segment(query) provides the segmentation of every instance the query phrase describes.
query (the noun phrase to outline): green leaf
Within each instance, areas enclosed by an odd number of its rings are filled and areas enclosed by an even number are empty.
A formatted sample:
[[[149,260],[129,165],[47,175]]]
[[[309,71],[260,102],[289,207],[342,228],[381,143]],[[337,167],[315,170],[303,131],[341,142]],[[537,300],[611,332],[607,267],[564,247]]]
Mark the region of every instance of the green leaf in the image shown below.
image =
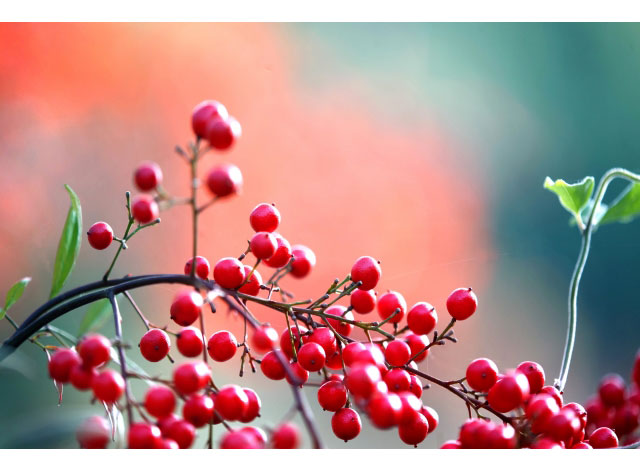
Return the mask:
[[[4,307],[0,309],[0,319],[4,318],[9,308],[19,300],[23,294],[24,290],[31,280],[31,277],[25,277],[19,281],[14,284],[9,290],[6,295],[5,300]]]
[[[88,332],[99,330],[112,315],[112,308],[109,299],[102,299],[92,303],[89,307],[85,315],[80,324],[78,331],[78,338]]]
[[[618,222],[626,223],[631,221],[640,214],[640,184],[636,183],[632,183],[623,190],[619,196],[610,204],[608,209],[601,220],[602,224]]]
[[[573,215],[578,222],[582,223],[581,211],[587,204],[590,198],[594,188],[594,177],[586,177],[581,181],[574,184],[570,184],[561,179],[554,181],[547,176],[544,183],[544,188],[549,190],[557,195],[562,206]]]
[[[67,185],[64,186],[69,194],[71,200],[71,204],[59,243],[55,262],[52,286],[50,294],[50,299],[59,293],[73,268],[79,252],[82,238],[82,213],[79,199],[73,190]]]

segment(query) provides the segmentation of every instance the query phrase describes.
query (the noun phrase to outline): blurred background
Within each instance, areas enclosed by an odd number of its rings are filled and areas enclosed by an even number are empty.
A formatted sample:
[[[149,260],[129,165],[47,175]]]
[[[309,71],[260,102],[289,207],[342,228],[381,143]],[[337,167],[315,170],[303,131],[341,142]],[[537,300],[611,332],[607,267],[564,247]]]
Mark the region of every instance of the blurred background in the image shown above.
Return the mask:
[[[455,328],[460,343],[434,350],[422,367],[442,379],[461,378],[470,359],[489,356],[504,370],[530,359],[544,364],[549,384],[558,373],[566,329],[566,300],[570,276],[579,249],[579,235],[555,196],[541,188],[546,175],[571,181],[618,166],[640,171],[640,87],[640,24],[459,24],[0,24],[0,219],[0,298],[16,280],[28,275],[34,279],[10,313],[19,322],[47,298],[58,239],[68,207],[65,182],[77,192],[82,203],[85,231],[94,221],[108,221],[119,235],[125,229],[124,191],[133,190],[132,174],[139,161],[151,159],[163,166],[166,188],[176,196],[188,195],[188,168],[171,150],[191,139],[189,120],[192,107],[208,97],[223,102],[243,126],[243,137],[232,151],[206,157],[202,171],[221,161],[238,164],[245,178],[244,195],[212,207],[201,219],[201,253],[211,261],[242,253],[251,234],[247,215],[258,202],[276,202],[283,216],[281,231],[291,242],[309,245],[319,260],[310,278],[286,283],[301,299],[321,294],[335,277],[344,277],[357,257],[371,254],[382,261],[383,279],[378,288],[402,291],[409,304],[424,300],[436,306],[442,328],[447,321],[445,298],[457,286],[472,286],[479,296],[479,313]],[[604,226],[595,234],[580,293],[577,344],[565,398],[584,403],[606,372],[617,371],[627,378],[640,341],[635,267],[640,263],[640,223]],[[88,393],[66,389],[60,408],[41,350],[26,344],[0,367],[0,447],[75,447],[74,428],[89,412],[100,413]],[[115,269],[115,275],[180,272],[190,253],[189,211],[176,207],[162,216],[162,224],[137,235]],[[432,386],[422,399],[440,413],[441,425],[420,447],[436,447],[454,436],[467,411],[458,399]],[[263,415],[254,424],[272,428],[289,410],[289,386],[249,372],[239,383],[257,389],[263,400]],[[116,248],[94,252],[85,240],[68,288],[100,278]],[[139,289],[135,296],[150,319],[166,324],[175,286]],[[363,433],[347,447],[405,447],[395,433],[376,431],[365,418]],[[318,409],[313,388],[306,392],[328,446],[345,447],[330,432],[330,414]],[[206,319],[208,334],[225,327],[241,337],[242,323],[222,310]],[[238,382],[239,357],[213,369],[216,383]],[[125,335],[135,349],[143,330],[124,303]],[[85,310],[78,310],[56,324],[75,333]],[[149,365],[132,349],[130,354],[151,372],[169,374],[169,363]],[[258,315],[281,330],[284,321],[256,308]],[[1,321],[0,334],[3,339],[12,333],[9,323]]]

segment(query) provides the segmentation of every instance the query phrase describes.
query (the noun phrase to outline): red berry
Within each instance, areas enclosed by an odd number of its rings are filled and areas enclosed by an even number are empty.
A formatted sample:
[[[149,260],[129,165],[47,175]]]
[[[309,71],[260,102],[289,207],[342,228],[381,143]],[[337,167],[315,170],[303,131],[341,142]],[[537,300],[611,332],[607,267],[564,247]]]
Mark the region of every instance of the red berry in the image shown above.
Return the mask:
[[[210,423],[213,417],[214,411],[214,401],[209,395],[193,394],[185,402],[182,411],[183,418],[197,428],[204,426]]]
[[[421,398],[423,393],[423,386],[421,380],[416,375],[412,375],[410,376],[411,380],[411,383],[409,391],[414,394],[417,398]]]
[[[376,293],[372,290],[364,291],[366,290],[357,289],[352,292],[350,300],[352,306],[354,311],[360,314],[365,314],[369,313],[375,309],[376,303]]]
[[[216,361],[221,362],[227,361],[233,357],[237,350],[237,341],[234,335],[228,331],[223,330],[216,333],[211,336],[208,342],[207,347],[209,355]]]
[[[250,223],[255,232],[274,232],[280,224],[281,218],[280,214],[274,204],[261,203],[254,208],[250,214]]]
[[[209,383],[210,377],[210,371],[207,365],[201,361],[190,362],[185,363],[175,368],[173,374],[173,381],[176,389],[183,395],[188,395],[196,392],[204,388]]]
[[[179,449],[179,446],[177,442],[171,439],[168,439],[165,438],[161,439],[160,444],[157,448],[160,449]]]
[[[358,289],[366,291],[375,288],[381,277],[381,272],[380,263],[371,257],[369,256],[363,256],[358,258],[352,267],[351,272],[351,280],[354,282],[362,282]]]
[[[147,411],[153,416],[160,419],[168,416],[174,411],[176,404],[176,399],[172,390],[165,386],[153,386],[146,392],[144,400],[144,405]]]
[[[353,328],[352,324],[345,321],[340,321],[332,318],[328,318],[328,322],[334,329],[339,334],[346,337],[350,336]],[[354,321],[354,316],[349,310],[348,312],[346,307],[339,305],[334,305],[325,310],[325,313],[330,315],[339,316],[349,321]]]
[[[306,343],[314,342],[320,345],[324,349],[325,355],[330,356],[337,350],[337,341],[332,331],[328,328],[316,328],[311,334],[305,338],[303,342]]]
[[[251,344],[254,350],[258,352],[263,353],[273,349],[276,345],[279,339],[277,332],[274,328],[268,325],[263,325],[253,331],[251,339]]]
[[[587,411],[583,406],[579,404],[574,402],[570,402],[563,407],[566,409],[571,409],[581,421],[581,428],[585,428],[587,421]]]
[[[253,426],[248,426],[240,429],[239,431],[247,434],[253,437],[256,442],[260,448],[265,448],[268,440],[265,431],[260,428]]]
[[[435,431],[439,423],[439,416],[437,412],[432,408],[428,406],[423,406],[421,413],[426,418],[428,422],[429,430],[431,432]]]
[[[402,409],[402,403],[400,397],[394,393],[387,394],[377,394],[372,397],[368,405],[367,413],[371,421],[377,428],[384,429],[388,429],[398,424]]]
[[[424,350],[429,343],[429,339],[425,336],[419,336],[415,334],[410,334],[405,337],[405,340],[408,344],[410,348],[411,352],[411,358],[416,362],[420,362],[424,360],[429,354],[429,350]]]
[[[107,403],[113,403],[117,401],[125,391],[125,381],[119,373],[111,370],[104,370],[94,377],[92,384],[92,389],[96,398],[101,401]]]
[[[418,302],[409,311],[407,315],[407,322],[409,327],[415,334],[422,335],[427,335],[435,328],[437,321],[437,314],[433,306],[425,302]]]
[[[230,421],[235,421],[241,419],[245,414],[249,406],[249,398],[242,388],[236,385],[228,385],[219,390],[215,400],[215,411],[224,419]]]
[[[560,411],[560,407],[556,402],[556,400],[548,394],[540,393],[532,397],[529,401],[526,407],[526,415],[530,422],[532,431],[535,435],[541,433],[548,431],[548,425],[551,418]]]
[[[291,385],[303,385],[308,380],[309,376],[309,372],[300,366],[298,362],[291,362],[290,367],[292,374],[291,376],[288,372],[285,372],[287,380]]]
[[[364,344],[364,349],[354,353],[353,358],[352,365],[359,364],[359,363],[376,365],[382,375],[386,370],[384,355],[381,349],[378,345],[370,343]]]
[[[325,350],[318,343],[312,342],[308,342],[301,347],[298,351],[298,357],[297,355],[298,362],[302,367],[308,371],[315,372],[320,370],[324,367],[326,360]]]
[[[195,426],[186,420],[176,419],[169,423],[166,428],[166,433],[163,429],[163,435],[175,441],[181,449],[186,449],[190,447],[195,439],[196,433]]]
[[[365,364],[358,364],[351,369],[346,378],[346,383],[347,387],[352,394],[367,398],[374,392],[375,386],[381,379],[381,375],[379,370],[375,365]]]
[[[141,224],[147,224],[157,219],[159,215],[159,209],[157,204],[153,197],[145,194],[142,194],[135,197],[134,198],[131,205],[131,209],[132,215],[137,222]]]
[[[617,435],[610,428],[602,427],[595,430],[589,437],[589,444],[595,449],[612,448],[616,448],[619,444]]]
[[[361,420],[357,412],[349,408],[342,408],[334,414],[331,421],[332,429],[335,435],[346,442],[353,439],[358,436],[362,428]]]
[[[77,441],[82,449],[105,449],[111,439],[111,427],[109,422],[103,417],[94,415],[87,418],[79,427],[76,434]]]
[[[263,262],[268,266],[274,268],[282,268],[288,264],[292,256],[292,249],[288,241],[278,234],[274,233],[277,243],[277,247],[273,256]]]
[[[318,401],[321,407],[325,410],[335,412],[344,406],[347,400],[347,390],[342,381],[326,381],[319,389],[317,395]]]
[[[88,239],[89,244],[95,249],[100,250],[106,249],[110,245],[113,240],[113,231],[111,227],[107,223],[103,222],[98,222],[93,224],[87,233]]]
[[[603,403],[608,406],[617,406],[623,404],[625,400],[625,383],[622,377],[617,374],[609,374],[602,378],[598,391],[599,395]]]
[[[587,443],[583,442],[579,442],[572,447],[572,449],[594,449]]]
[[[562,444],[555,441],[555,440],[542,436],[537,439],[531,446],[531,449],[562,449],[564,448]]]
[[[316,257],[312,250],[305,246],[301,245],[294,245],[292,248],[292,255],[294,259],[291,263],[291,275],[297,278],[305,278],[311,271],[316,263]]]
[[[446,303],[449,314],[455,319],[459,321],[467,319],[474,314],[477,308],[477,297],[471,288],[458,288],[451,293],[448,298]]]
[[[345,364],[349,367],[353,366],[357,360],[358,354],[367,350],[364,344],[359,342],[353,342],[348,344],[342,349],[342,353]]]
[[[56,381],[64,383],[69,381],[70,372],[74,366],[81,364],[81,360],[76,351],[69,349],[59,349],[52,355],[48,364],[49,376]]]
[[[161,431],[157,426],[146,423],[135,423],[131,425],[128,434],[128,447],[131,449],[153,449],[158,448],[161,444]]]
[[[253,296],[257,296],[259,294],[262,283],[262,278],[259,272],[251,267],[244,264],[243,269],[244,275],[243,282],[242,286],[238,290],[238,292]],[[244,282],[250,274],[252,274],[248,281]]]
[[[275,351],[271,351],[264,356],[261,362],[260,366],[263,373],[267,378],[274,380],[281,380],[285,378],[286,374],[285,368],[283,366],[275,353]]]
[[[544,370],[541,365],[535,362],[531,361],[526,361],[518,365],[516,369],[524,374],[527,378],[529,382],[530,389],[530,393],[533,394],[538,393],[542,388],[544,386],[545,378]]]
[[[202,279],[207,279],[211,270],[210,265],[207,259],[201,256],[196,256],[195,261],[195,275]],[[184,275],[189,275],[191,274],[193,258],[191,258],[185,263],[184,270]]]
[[[227,431],[220,442],[220,449],[257,449],[261,447],[259,443],[257,442],[254,434],[250,432],[241,430],[237,431]]]
[[[203,304],[203,298],[196,290],[185,290],[178,293],[175,297],[170,308],[171,319],[179,325],[185,327],[190,325],[196,321],[201,314],[201,308]]]
[[[422,414],[417,414],[411,422],[401,424],[398,429],[400,439],[407,444],[416,446],[426,439],[429,429],[427,420]]]
[[[82,339],[77,348],[81,359],[84,366],[89,367],[98,367],[106,363],[110,359],[111,345],[110,341],[102,335],[98,334],[92,334]]]
[[[260,411],[261,407],[261,401],[259,397],[255,391],[249,388],[243,388],[244,392],[248,398],[248,405],[241,418],[240,419],[241,422],[247,423],[252,421],[259,416]]]
[[[162,183],[163,176],[161,168],[156,162],[146,161],[139,165],[134,174],[134,181],[139,190],[144,192],[148,192],[153,190]]]
[[[178,333],[176,343],[178,349],[181,354],[186,357],[196,357],[203,353],[204,347],[203,335],[199,329],[191,327],[184,328]]]
[[[473,390],[481,392],[488,392],[491,387],[495,384],[498,378],[498,367],[492,360],[485,358],[478,358],[471,362],[467,368],[466,373],[466,379],[468,384]]]
[[[631,403],[625,403],[625,404],[616,409],[613,419],[613,428],[618,435],[623,436],[632,433],[638,426],[640,422],[640,408],[638,405]]]
[[[379,298],[377,304],[378,312],[381,319],[384,320],[388,318],[397,310],[398,310],[397,314],[389,321],[392,323],[398,323],[402,321],[406,312],[407,306],[404,298],[400,293],[393,291],[388,291]]]
[[[244,281],[246,276],[245,275],[244,265],[236,258],[229,257],[218,260],[214,267],[213,275],[215,282],[225,289],[237,289]]]
[[[507,374],[496,382],[494,386],[489,390],[487,398],[490,406],[499,412],[506,413],[522,405],[529,394],[529,385],[526,376],[520,372],[517,371],[512,373]]]
[[[240,136],[242,131],[240,123],[233,117],[230,116],[226,119],[214,119],[209,121],[205,129],[205,137],[213,148],[220,150],[224,150],[229,149]]]
[[[414,395],[408,391],[402,391],[397,393],[397,394],[401,401],[401,408],[400,415],[398,420],[398,424],[412,422],[417,414],[421,413],[423,406],[420,400]]]
[[[238,194],[242,190],[243,180],[242,174],[240,170],[237,166],[230,164],[223,164],[216,167],[209,172],[207,179],[207,185],[212,194],[219,198],[231,196]]]
[[[462,448],[461,443],[457,440],[449,440],[442,444],[443,445],[439,448],[442,449],[458,449]]]
[[[488,444],[489,434],[493,428],[490,422],[482,419],[469,419],[460,427],[459,440],[462,448],[467,449],[478,449],[485,448]]]
[[[384,376],[384,380],[388,387],[390,392],[394,392],[409,391],[411,383],[411,379],[409,373],[402,369],[395,368],[388,371]]]
[[[87,368],[80,364],[72,366],[69,376],[69,381],[76,389],[81,390],[86,390],[90,389],[94,378],[98,372],[96,369],[91,367]]]
[[[274,431],[271,440],[273,449],[293,449],[298,448],[300,441],[300,434],[298,429],[293,423],[285,423],[278,426]]]
[[[164,331],[154,328],[145,333],[141,339],[139,346],[141,353],[145,359],[151,362],[157,362],[163,359],[168,354],[170,347],[170,340],[168,336]]]
[[[539,393],[544,393],[551,396],[555,400],[558,405],[558,407],[562,407],[563,405],[563,399],[562,395],[555,387],[551,386],[546,386],[541,389]]]
[[[278,245],[277,239],[272,233],[266,232],[258,232],[250,239],[250,249],[251,251],[257,259],[268,259],[274,255]]]
[[[214,100],[207,100],[198,104],[194,109],[192,113],[192,128],[196,136],[200,138],[206,137],[206,129],[209,122],[218,119],[227,120],[229,116],[227,111],[224,105]]]
[[[293,356],[292,337],[296,347],[296,350],[299,349],[302,341],[301,338],[301,334],[305,334],[307,330],[303,327],[300,327],[300,333],[297,326],[291,326],[290,332],[288,327],[284,329],[280,337],[280,347],[282,351],[288,358],[292,358]]]
[[[566,444],[578,433],[581,428],[580,420],[573,410],[564,408],[550,418],[547,425],[547,435],[558,442],[562,441]]]
[[[390,342],[387,346],[385,350],[385,358],[388,363],[392,366],[403,366],[408,362],[411,357],[411,352],[410,348],[406,342],[399,340],[395,340]]]
[[[492,449],[514,449],[517,444],[517,438],[515,429],[511,425],[505,424],[498,424],[488,433],[488,447]]]

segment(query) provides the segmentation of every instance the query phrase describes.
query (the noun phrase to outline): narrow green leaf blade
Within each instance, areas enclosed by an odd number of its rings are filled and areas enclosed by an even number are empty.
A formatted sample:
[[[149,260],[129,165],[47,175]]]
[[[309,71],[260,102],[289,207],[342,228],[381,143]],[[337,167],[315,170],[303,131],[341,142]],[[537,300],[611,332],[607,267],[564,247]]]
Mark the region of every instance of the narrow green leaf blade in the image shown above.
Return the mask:
[[[59,243],[55,261],[52,285],[50,296],[52,298],[59,293],[72,270],[75,264],[80,248],[82,237],[82,213],[79,199],[73,190],[67,185],[64,186],[69,194],[71,200],[71,204]]]
[[[635,218],[640,215],[640,184],[636,183],[632,183],[623,190],[619,196],[610,204],[608,209],[601,220],[602,224],[618,222],[627,223],[631,221]]]
[[[0,311],[0,319],[4,318],[4,317],[11,306],[17,302],[22,296],[25,289],[31,280],[31,277],[25,277],[13,285],[6,294],[4,306]]]
[[[110,302],[108,299],[102,299],[91,303],[86,313],[79,326],[77,336],[79,338],[88,332],[99,330],[112,315],[112,310]]]
[[[561,179],[553,181],[551,178],[547,177],[544,183],[544,188],[549,190],[557,195],[561,205],[575,217],[578,221],[582,221],[580,213],[583,208],[588,202],[593,192],[594,186],[594,177],[586,177],[581,181],[574,184],[570,184]]]

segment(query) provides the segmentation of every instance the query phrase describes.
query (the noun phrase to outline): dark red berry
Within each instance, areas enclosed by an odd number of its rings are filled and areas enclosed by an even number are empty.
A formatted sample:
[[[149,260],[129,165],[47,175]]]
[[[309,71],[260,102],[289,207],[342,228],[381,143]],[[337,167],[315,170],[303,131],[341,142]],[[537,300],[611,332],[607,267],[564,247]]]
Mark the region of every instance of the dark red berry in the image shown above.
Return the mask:
[[[137,222],[141,224],[147,224],[157,219],[159,215],[159,209],[157,204],[153,197],[145,194],[142,194],[135,197],[134,198],[131,205],[131,209],[132,215]]]
[[[326,381],[319,389],[317,395],[318,401],[321,407],[325,410],[335,412],[344,406],[347,400],[347,390],[342,381]]]
[[[227,110],[224,105],[214,100],[206,100],[196,105],[193,111],[191,119],[193,131],[198,138],[205,138],[207,125],[212,121],[218,119],[227,120],[229,116]]]
[[[298,447],[300,442],[300,434],[298,429],[293,423],[284,423],[275,428],[271,440],[273,449],[294,449]]]
[[[139,346],[141,353],[145,359],[151,362],[157,362],[163,359],[168,354],[170,347],[170,340],[167,334],[162,330],[154,328],[145,333],[141,339]]]
[[[304,369],[311,372],[315,372],[320,370],[324,367],[326,360],[325,350],[318,344],[314,342],[308,342],[301,347],[298,351],[298,357],[297,355],[298,362]]]
[[[166,426],[166,433],[163,428],[163,435],[175,441],[181,449],[186,449],[190,447],[195,439],[196,429],[194,425],[185,420],[179,419],[175,419]]]
[[[474,314],[477,308],[477,297],[471,288],[458,288],[451,293],[448,298],[446,303],[449,314],[455,319],[459,321],[467,319]]]
[[[397,309],[397,313],[390,319],[389,323],[400,323],[404,317],[407,309],[405,298],[400,293],[393,291],[388,291],[379,298],[377,302],[377,307],[379,315],[382,320],[385,320],[391,316]]]
[[[409,311],[407,315],[407,322],[409,327],[415,334],[422,335],[427,335],[435,328],[437,321],[437,314],[433,306],[425,302],[418,302]]]
[[[594,449],[613,448],[618,447],[619,442],[616,433],[609,428],[605,427],[602,427],[595,430],[589,437],[589,443]]]
[[[481,392],[488,392],[491,387],[495,384],[498,379],[498,367],[492,360],[485,358],[478,358],[471,362],[467,368],[466,373],[466,380],[468,384],[473,390]]]
[[[134,180],[135,184],[140,191],[149,192],[153,190],[162,183],[163,176],[161,168],[156,162],[146,161],[139,165],[134,174]]]
[[[219,198],[231,196],[241,193],[243,182],[243,178],[240,170],[237,166],[230,164],[223,164],[216,167],[209,172],[207,179],[207,185],[212,194]]]
[[[175,368],[173,374],[173,380],[175,388],[183,395],[188,395],[196,392],[204,388],[209,382],[211,373],[207,365],[201,361],[190,362],[185,363]]]
[[[199,329],[192,327],[185,327],[177,334],[176,344],[179,351],[184,357],[196,357],[203,353],[204,347],[203,335]]]
[[[209,395],[193,394],[184,402],[182,413],[184,419],[192,424],[197,428],[204,426],[210,423],[213,417],[214,411],[214,401]]]
[[[111,370],[104,370],[94,377],[92,383],[92,389],[95,397],[99,400],[106,403],[113,403],[117,401],[124,392],[125,386],[125,381],[119,373]]]
[[[113,240],[113,231],[111,227],[107,223],[103,222],[97,222],[92,225],[87,234],[89,243],[94,249],[101,250],[106,249],[110,245]]]
[[[531,361],[525,361],[518,365],[516,369],[524,374],[527,378],[529,382],[530,389],[530,393],[533,394],[540,392],[540,391],[544,385],[545,379],[545,375],[544,370],[541,365],[535,362]]]
[[[225,150],[230,148],[241,135],[242,132],[240,123],[233,117],[229,116],[226,120],[221,118],[210,120],[205,129],[205,136],[212,147],[218,150]]]
[[[617,374],[611,374],[604,376],[599,386],[598,393],[603,403],[608,406],[617,406],[623,404],[625,400],[625,383],[622,377]]]
[[[203,304],[203,298],[196,290],[185,290],[178,293],[173,300],[170,310],[171,319],[179,325],[185,327],[190,325],[198,319],[201,313],[201,308]]]
[[[507,374],[496,382],[494,386],[489,390],[487,398],[490,406],[501,413],[506,413],[522,405],[529,394],[529,385],[526,376],[520,372],[517,371],[512,373]]]
[[[235,337],[231,332],[222,330],[216,333],[211,336],[208,342],[207,347],[209,355],[216,361],[221,362],[227,361],[233,357],[237,350],[237,341]]]
[[[174,411],[176,404],[176,399],[172,390],[165,386],[153,386],[146,392],[144,400],[144,405],[147,411],[153,416],[160,419],[168,416]]]
[[[416,446],[426,439],[429,429],[427,420],[422,414],[417,414],[412,421],[405,423],[399,425],[398,431],[400,439],[407,444]]]
[[[365,314],[369,313],[375,309],[376,303],[376,293],[372,290],[365,291],[365,290],[356,289],[352,293],[350,299],[351,305],[354,311],[360,314]]]
[[[263,373],[267,378],[274,380],[280,380],[284,379],[286,375],[286,371],[275,352],[276,351],[271,351],[264,356],[261,362],[260,366]]]
[[[274,255],[278,245],[276,237],[272,233],[266,232],[258,232],[250,239],[250,249],[251,251],[257,259],[266,259],[270,258]]]
[[[82,362],[85,367],[98,367],[106,363],[110,359],[111,347],[111,343],[105,336],[98,334],[92,334],[81,340],[77,347]]]
[[[533,434],[539,434],[548,431],[549,420],[560,411],[560,407],[554,398],[547,394],[539,393],[532,397],[529,401],[526,407],[526,415],[530,422],[531,427]]]
[[[95,415],[87,418],[79,427],[76,433],[77,440],[81,448],[86,449],[102,449],[106,448],[111,439],[111,426],[106,418]]]
[[[274,204],[261,203],[254,208],[250,214],[250,223],[255,232],[274,232],[280,224],[281,218],[280,213],[277,209]]]
[[[196,261],[195,268],[195,275],[202,279],[207,279],[211,270],[210,265],[207,259],[201,256],[196,256],[195,261]],[[191,275],[193,257],[185,263],[184,272],[185,275]]]
[[[128,434],[128,447],[131,449],[152,449],[159,448],[161,444],[161,431],[157,426],[146,423],[135,423],[131,425]]]
[[[375,288],[381,277],[381,273],[380,262],[369,256],[362,256],[356,260],[351,270],[351,280],[354,282],[361,282],[359,289],[367,291]]]
[[[344,440],[345,442],[353,439],[358,436],[362,428],[361,420],[357,412],[349,408],[342,408],[333,415],[331,422],[333,432],[338,438]]]
[[[91,367],[87,368],[80,364],[72,366],[69,376],[69,382],[77,389],[82,391],[90,389],[94,378],[98,372],[96,369]]]
[[[213,275],[215,282],[225,289],[237,289],[244,281],[246,276],[245,275],[244,265],[236,258],[228,257],[219,260],[214,267]]]

